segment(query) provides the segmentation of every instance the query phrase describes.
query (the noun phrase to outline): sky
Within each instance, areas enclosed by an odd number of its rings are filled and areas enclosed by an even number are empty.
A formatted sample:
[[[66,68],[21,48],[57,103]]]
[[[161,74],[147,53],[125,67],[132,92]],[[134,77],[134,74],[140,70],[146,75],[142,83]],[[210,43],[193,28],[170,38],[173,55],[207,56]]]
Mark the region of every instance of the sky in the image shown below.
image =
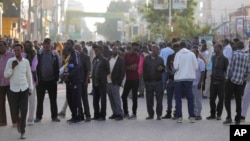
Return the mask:
[[[106,12],[107,10],[107,8],[112,0],[76,0],[74,1],[78,1],[82,3],[84,7],[84,11],[87,12]],[[87,17],[89,18],[85,18],[86,24],[89,29],[93,32],[96,31],[96,26],[93,25],[97,22],[103,22],[105,21],[104,18],[93,18]],[[131,0],[132,2],[136,0]]]
[[[107,11],[107,7],[108,7],[111,1],[112,0],[75,0],[78,1],[82,2],[82,3],[84,7],[84,11],[87,12],[105,12]],[[88,28],[93,32],[96,31],[96,27],[93,25],[97,22],[103,22],[105,21],[104,18],[92,18],[88,17],[90,18],[85,18],[86,23]]]

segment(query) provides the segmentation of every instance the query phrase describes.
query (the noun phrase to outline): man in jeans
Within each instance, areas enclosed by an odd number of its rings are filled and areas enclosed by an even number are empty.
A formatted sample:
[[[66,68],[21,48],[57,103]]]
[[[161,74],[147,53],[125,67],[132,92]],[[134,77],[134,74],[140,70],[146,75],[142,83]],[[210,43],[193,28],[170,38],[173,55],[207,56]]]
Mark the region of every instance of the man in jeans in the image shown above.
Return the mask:
[[[32,76],[29,62],[27,59],[23,58],[21,54],[23,50],[23,46],[20,44],[15,44],[14,47],[15,57],[10,58],[7,63],[4,73],[5,78],[10,78],[10,97],[13,110],[13,114],[17,120],[17,128],[19,133],[21,133],[21,139],[25,139],[24,133],[25,134],[26,119],[28,108],[28,97],[30,93],[32,93],[33,89],[34,89],[32,80]]]
[[[195,119],[194,108],[194,102],[192,90],[192,82],[196,77],[196,70],[198,69],[198,65],[196,57],[194,53],[187,49],[187,45],[186,45],[185,41],[181,41],[180,45],[181,49],[177,52],[174,61],[174,68],[176,71],[174,77],[175,82],[176,82],[175,86],[176,90],[175,88],[176,110],[177,122],[180,123],[182,122],[182,103],[181,98],[183,94],[184,90],[188,101],[188,109],[190,122],[193,123]]]

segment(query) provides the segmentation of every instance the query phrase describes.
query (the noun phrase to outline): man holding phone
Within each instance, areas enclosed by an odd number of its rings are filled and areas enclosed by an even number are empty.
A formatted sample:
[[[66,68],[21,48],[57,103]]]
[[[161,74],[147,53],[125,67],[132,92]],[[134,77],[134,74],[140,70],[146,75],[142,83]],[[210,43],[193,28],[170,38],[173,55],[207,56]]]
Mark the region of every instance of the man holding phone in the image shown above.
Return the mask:
[[[29,94],[33,91],[33,84],[31,71],[29,62],[27,59],[23,58],[21,54],[23,50],[23,46],[20,44],[15,44],[13,50],[14,48],[15,57],[10,58],[7,62],[7,64],[5,68],[4,75],[6,78],[10,78],[10,98],[13,110],[13,115],[16,117],[17,121],[17,128],[19,133],[21,133],[21,139],[25,139],[25,135],[24,137],[25,132],[26,120],[28,105],[28,98]],[[21,115],[21,117],[18,116]]]

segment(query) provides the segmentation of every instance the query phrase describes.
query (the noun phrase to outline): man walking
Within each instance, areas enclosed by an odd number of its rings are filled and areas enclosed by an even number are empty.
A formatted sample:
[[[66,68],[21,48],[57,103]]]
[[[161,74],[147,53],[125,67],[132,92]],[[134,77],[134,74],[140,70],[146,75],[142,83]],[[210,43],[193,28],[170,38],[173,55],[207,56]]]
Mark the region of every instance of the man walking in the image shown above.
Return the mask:
[[[25,139],[25,135],[26,119],[28,108],[28,97],[30,93],[32,93],[33,89],[34,89],[32,80],[32,76],[29,62],[27,59],[23,58],[21,54],[23,50],[23,46],[20,44],[15,44],[14,48],[15,56],[15,57],[10,58],[7,63],[4,73],[5,78],[10,78],[10,96],[11,102],[13,109],[13,113],[15,117],[17,120],[17,128],[19,133],[21,133],[21,139]]]

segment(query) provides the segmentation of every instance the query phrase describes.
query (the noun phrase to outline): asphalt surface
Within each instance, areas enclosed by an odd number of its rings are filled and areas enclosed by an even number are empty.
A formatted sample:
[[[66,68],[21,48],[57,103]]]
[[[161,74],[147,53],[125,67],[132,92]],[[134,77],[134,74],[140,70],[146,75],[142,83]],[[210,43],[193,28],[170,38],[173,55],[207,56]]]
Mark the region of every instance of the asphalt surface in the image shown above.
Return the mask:
[[[221,121],[213,120],[208,120],[204,119],[209,115],[209,99],[203,99],[202,103],[203,107],[202,112],[202,120],[195,123],[190,123],[188,119],[187,103],[185,99],[183,99],[183,123],[178,123],[174,120],[170,119],[155,120],[145,120],[147,115],[145,98],[138,98],[138,114],[136,120],[131,120],[125,119],[121,121],[110,120],[108,118],[112,113],[109,102],[107,102],[107,114],[106,121],[99,121],[83,122],[76,124],[70,124],[65,121],[71,117],[69,109],[67,109],[66,116],[65,118],[61,118],[61,122],[57,123],[51,122],[50,113],[50,107],[48,95],[46,95],[44,103],[44,115],[42,121],[31,126],[26,126],[26,140],[29,141],[229,141],[229,127],[222,124],[223,120],[225,119],[226,113],[224,108],[222,119]],[[20,136],[16,129],[12,127],[8,104],[7,107],[7,111],[8,125],[4,127],[0,127],[0,141],[12,141],[19,140]],[[65,84],[58,84],[58,110],[60,111],[65,99]],[[166,114],[167,101],[166,94],[163,101],[164,115]],[[91,113],[93,116],[92,96],[89,94],[89,98]],[[232,117],[234,117],[235,112],[235,103],[232,99]],[[250,117],[249,113],[246,122],[241,124],[250,124]],[[128,102],[130,114],[132,102],[130,99]],[[90,87],[89,92],[91,89],[91,84]]]

